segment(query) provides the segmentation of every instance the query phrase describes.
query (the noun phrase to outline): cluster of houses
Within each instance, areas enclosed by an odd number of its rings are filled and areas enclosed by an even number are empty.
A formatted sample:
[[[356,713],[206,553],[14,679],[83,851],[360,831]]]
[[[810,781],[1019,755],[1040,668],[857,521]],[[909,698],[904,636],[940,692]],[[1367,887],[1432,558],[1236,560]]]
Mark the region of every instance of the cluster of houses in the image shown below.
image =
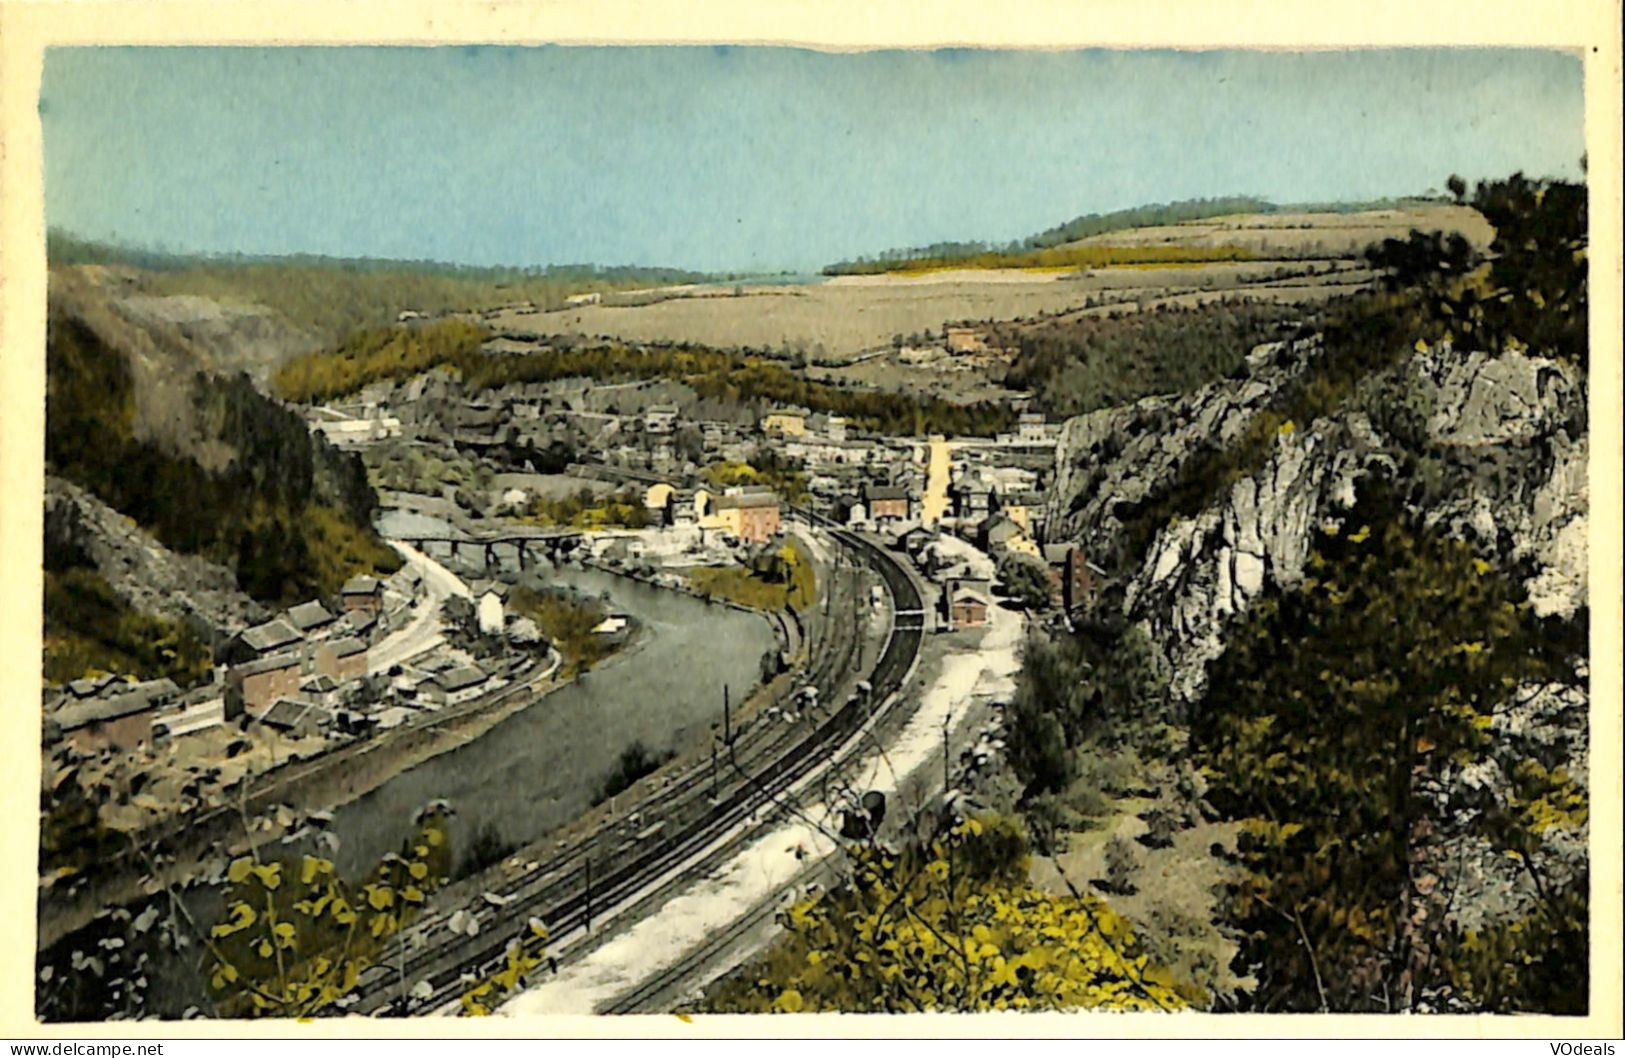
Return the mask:
[[[1003,357],[1014,355],[1015,350],[992,345],[980,329],[968,326],[946,326],[944,330],[944,347],[951,356],[976,356]]]
[[[61,739],[69,742],[81,754],[95,754],[106,750],[135,749],[151,743],[156,718],[175,703],[181,694],[177,685],[167,678],[133,682],[108,675],[73,680],[53,701],[47,700],[44,721],[44,741],[49,745]]]
[[[961,555],[942,545],[943,530],[916,526],[898,535],[894,545],[906,554],[936,590],[935,627],[944,632],[986,625],[993,598],[994,580]],[[1082,548],[1072,544],[1052,544],[1043,548],[1041,557],[1051,585],[1051,605],[1060,612],[1074,618],[1092,611],[1104,586],[1105,572],[1088,560]]]
[[[342,587],[336,612],[317,599],[296,605],[270,621],[238,633],[220,653],[225,666],[224,716],[227,720],[246,714],[258,718],[266,715],[277,702],[304,694],[304,704],[317,705],[332,700],[333,694],[319,689],[321,680],[338,687],[367,675],[369,645],[378,629],[385,588],[384,582],[371,576],[356,576]]]
[[[47,696],[43,735],[47,745],[66,740],[80,754],[141,750],[166,737],[178,737],[234,722],[288,737],[333,736],[353,737],[398,726],[419,711],[444,709],[504,687],[515,659],[486,669],[452,650],[437,650],[369,680],[371,650],[384,631],[386,582],[359,575],[346,583],[336,600],[302,602],[261,624],[242,630],[217,652],[215,680],[184,693],[168,678],[137,682],[112,676],[78,679]],[[506,587],[492,581],[475,593],[482,629],[494,618],[497,631],[503,628]],[[421,587],[416,574],[403,569],[386,588],[392,595],[411,596]]]
[[[760,486],[736,486],[715,490],[704,488],[680,488],[665,482],[657,482],[644,490],[644,506],[656,526],[690,526],[726,534],[743,543],[752,544],[765,543],[781,531],[783,516],[783,500],[773,489]]]
[[[217,651],[215,681],[183,694],[171,680],[136,682],[114,677],[76,679],[46,701],[46,739],[64,739],[84,754],[113,749],[137,750],[164,736],[179,736],[241,718],[288,730],[334,722],[333,711],[356,682],[367,675],[370,644],[381,633],[385,585],[375,577],[357,576],[345,584],[333,607],[317,599],[299,604],[265,622],[241,631]]]
[[[419,713],[436,711],[468,702],[506,685],[504,675],[487,667],[447,653],[433,653],[411,664],[402,665],[392,672],[387,693],[373,709],[355,711],[343,718],[350,723],[385,730],[400,726]]]
[[[918,498],[914,490],[905,485],[864,482],[855,495],[839,496],[831,506],[831,516],[844,525],[856,528],[874,528],[892,526],[917,519],[919,507]]]

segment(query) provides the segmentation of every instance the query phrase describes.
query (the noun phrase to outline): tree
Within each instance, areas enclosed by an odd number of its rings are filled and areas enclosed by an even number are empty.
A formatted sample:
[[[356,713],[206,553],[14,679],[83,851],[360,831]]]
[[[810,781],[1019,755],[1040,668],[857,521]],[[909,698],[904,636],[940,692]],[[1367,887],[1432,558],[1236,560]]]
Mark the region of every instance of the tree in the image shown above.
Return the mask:
[[[1053,587],[1047,568],[1042,562],[1012,553],[1006,553],[998,563],[999,576],[1007,593],[1025,608],[1034,611],[1048,609],[1053,603]]]
[[[1452,984],[1441,950],[1461,949],[1446,924],[1454,859],[1482,843],[1505,853],[1514,875],[1529,867],[1525,897],[1548,907],[1552,893],[1577,886],[1576,873],[1544,853],[1538,826],[1583,826],[1584,791],[1546,766],[1493,797],[1463,778],[1464,771],[1492,767],[1516,776],[1527,751],[1496,732],[1495,719],[1514,688],[1531,681],[1570,677],[1565,658],[1583,651],[1583,638],[1534,620],[1516,588],[1463,544],[1416,529],[1396,513],[1404,504],[1374,482],[1343,527],[1319,533],[1303,584],[1261,600],[1210,669],[1209,702],[1225,704],[1198,712],[1191,730],[1199,761],[1214,776],[1209,800],[1245,826],[1241,850],[1248,877],[1233,893],[1232,915],[1248,936],[1243,954],[1265,979],[1254,1000],[1259,1009],[1358,1011],[1416,1008]],[[1584,962],[1554,968],[1569,984],[1550,989],[1583,995]],[[1554,929],[1543,943],[1567,944]]]
[[[1447,179],[1446,186],[1454,198],[1457,204],[1461,204],[1464,200],[1467,188],[1465,181],[1459,175],[1453,174]]]
[[[896,853],[874,845],[852,849],[844,885],[798,904],[780,917],[788,935],[764,959],[710,999],[713,1010],[743,1012],[890,1012],[1099,1009],[1164,1011],[1186,1005],[1174,978],[1142,955],[1131,927],[1099,899],[1078,894],[1060,898],[1035,889],[1025,880],[1026,856],[1019,825],[997,818],[970,819],[952,826],[932,840]]]
[[[302,1017],[338,1011],[354,991],[362,971],[385,958],[388,944],[420,910],[431,893],[448,879],[451,863],[444,813],[432,810],[420,817],[417,834],[403,845],[401,853],[386,855],[363,883],[351,883],[339,877],[331,860],[306,854],[296,859],[267,860],[256,849],[229,864],[222,916],[203,938],[211,958],[210,985],[222,1015],[241,1017]]]

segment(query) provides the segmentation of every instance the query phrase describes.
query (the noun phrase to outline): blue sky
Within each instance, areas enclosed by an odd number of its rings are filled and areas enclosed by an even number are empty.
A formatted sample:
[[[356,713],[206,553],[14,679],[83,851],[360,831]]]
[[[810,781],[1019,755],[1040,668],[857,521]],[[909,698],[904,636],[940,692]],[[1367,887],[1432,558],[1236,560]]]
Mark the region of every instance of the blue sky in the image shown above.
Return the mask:
[[[804,269],[863,253],[948,239],[1010,240],[1084,213],[1185,198],[1252,193],[1280,202],[1366,199],[1440,188],[1449,174],[1577,176],[1584,147],[1581,62],[1576,55],[1530,51],[1448,49],[1287,53],[896,51],[843,54],[756,47],[552,48],[56,48],[47,53],[40,105],[45,137],[47,223],[81,235],[173,250],[427,258],[475,264],[640,263],[713,270]]]

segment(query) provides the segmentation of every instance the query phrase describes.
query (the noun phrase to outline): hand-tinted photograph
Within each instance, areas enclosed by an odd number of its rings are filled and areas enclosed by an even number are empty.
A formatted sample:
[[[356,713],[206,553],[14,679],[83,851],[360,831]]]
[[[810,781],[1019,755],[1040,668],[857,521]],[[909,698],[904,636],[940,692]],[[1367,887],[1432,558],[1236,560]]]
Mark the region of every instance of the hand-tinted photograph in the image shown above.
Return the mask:
[[[40,1021],[841,1012],[1062,1011],[1586,1015],[1590,996],[1587,169],[1582,56],[1538,49],[821,51],[786,46],[50,47],[39,94],[48,254],[41,754],[34,1011]]]

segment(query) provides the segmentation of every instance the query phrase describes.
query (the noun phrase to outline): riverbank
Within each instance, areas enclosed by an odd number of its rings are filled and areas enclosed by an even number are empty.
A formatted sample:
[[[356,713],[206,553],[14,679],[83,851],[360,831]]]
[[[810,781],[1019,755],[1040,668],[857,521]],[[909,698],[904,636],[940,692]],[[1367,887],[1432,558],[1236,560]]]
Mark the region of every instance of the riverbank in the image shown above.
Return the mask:
[[[560,659],[550,650],[548,662],[525,683],[507,687],[484,699],[479,699],[429,715],[422,720],[259,774],[248,792],[239,791],[236,803],[225,804],[160,835],[137,838],[145,848],[165,841],[165,864],[155,870],[150,859],[138,855],[114,876],[88,882],[71,898],[43,889],[40,897],[38,945],[42,950],[89,923],[101,909],[133,903],[167,886],[185,889],[209,873],[209,860],[243,854],[252,842],[242,826],[244,817],[264,821],[251,840],[256,845],[281,838],[288,828],[276,820],[271,810],[284,805],[290,818],[339,808],[381,787],[392,778],[483,735],[508,718],[539,702],[571,681],[554,680]],[[637,647],[637,636],[618,656]],[[185,845],[166,844],[184,839]]]

